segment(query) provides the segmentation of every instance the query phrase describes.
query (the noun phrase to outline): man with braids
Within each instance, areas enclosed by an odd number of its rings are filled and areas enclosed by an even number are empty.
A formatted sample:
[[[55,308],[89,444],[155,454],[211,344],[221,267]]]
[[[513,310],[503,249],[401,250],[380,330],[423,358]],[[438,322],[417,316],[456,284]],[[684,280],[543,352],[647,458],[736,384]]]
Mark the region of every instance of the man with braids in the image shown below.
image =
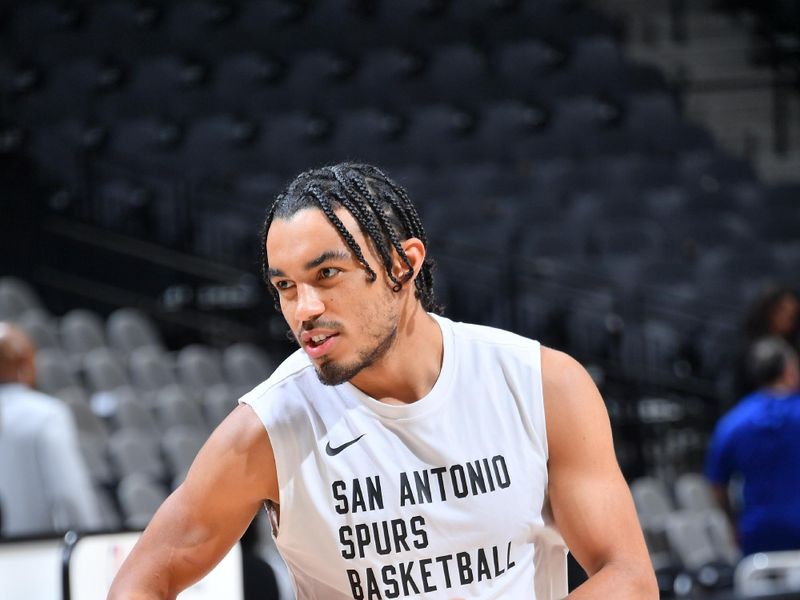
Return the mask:
[[[110,595],[114,598],[170,598],[206,573],[236,541],[263,504],[271,516],[276,543],[289,568],[299,600],[417,598],[550,599],[567,597],[565,556],[568,547],[590,576],[569,598],[656,599],[655,580],[627,486],[615,460],[608,418],[601,397],[586,371],[570,357],[509,332],[451,321],[438,314],[424,228],[406,192],[375,166],[342,164],[301,173],[271,206],[263,228],[264,276],[300,347],[265,382],[246,395],[200,451],[186,479],[158,511],[118,575]]]

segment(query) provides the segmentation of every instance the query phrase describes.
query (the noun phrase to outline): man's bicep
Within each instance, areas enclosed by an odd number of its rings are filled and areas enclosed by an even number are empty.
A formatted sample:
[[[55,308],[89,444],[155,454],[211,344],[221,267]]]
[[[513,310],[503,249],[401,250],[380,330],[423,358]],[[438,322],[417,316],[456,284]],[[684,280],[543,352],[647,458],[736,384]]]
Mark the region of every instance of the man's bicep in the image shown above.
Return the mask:
[[[274,460],[266,432],[249,406],[239,406],[215,431],[198,454],[185,480],[159,508],[120,572],[119,591],[144,588],[156,590],[165,597],[170,597],[199,579],[218,563],[241,536],[264,501],[272,497],[275,480]]]
[[[542,355],[549,452],[549,493],[555,521],[577,561],[591,574],[610,561],[624,560],[647,561],[647,553],[630,492],[616,461],[607,411],[598,391],[585,369],[568,356],[545,348]]]

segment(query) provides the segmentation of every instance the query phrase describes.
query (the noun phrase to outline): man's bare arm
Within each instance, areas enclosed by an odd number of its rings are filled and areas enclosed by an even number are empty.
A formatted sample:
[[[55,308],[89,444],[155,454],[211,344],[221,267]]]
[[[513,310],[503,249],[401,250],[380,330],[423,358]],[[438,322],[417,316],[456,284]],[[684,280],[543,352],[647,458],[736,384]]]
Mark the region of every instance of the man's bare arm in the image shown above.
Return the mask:
[[[178,593],[200,579],[218,563],[241,536],[265,500],[278,501],[275,462],[267,434],[259,419],[249,406],[241,405],[234,410],[214,432],[198,454],[183,484],[174,491],[159,509],[116,576],[109,593],[109,600],[152,599],[174,599]]]
[[[629,490],[616,461],[607,411],[598,391],[585,369],[568,355],[550,349],[542,348],[542,369],[549,452],[549,495],[556,523],[573,555],[589,575],[589,579],[570,595],[570,599],[606,598],[641,600],[659,598],[655,577]]]

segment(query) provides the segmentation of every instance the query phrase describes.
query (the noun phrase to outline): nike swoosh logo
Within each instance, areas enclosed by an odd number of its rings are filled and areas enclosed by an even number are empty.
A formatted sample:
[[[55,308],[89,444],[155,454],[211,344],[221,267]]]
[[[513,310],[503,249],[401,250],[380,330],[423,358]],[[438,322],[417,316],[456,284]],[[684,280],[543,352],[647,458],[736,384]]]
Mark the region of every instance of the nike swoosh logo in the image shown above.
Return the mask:
[[[330,456],[335,456],[342,452],[343,450],[359,441],[365,434],[361,434],[361,435],[352,440],[341,445],[336,447],[331,446],[330,442],[327,443],[326,448],[326,453]]]

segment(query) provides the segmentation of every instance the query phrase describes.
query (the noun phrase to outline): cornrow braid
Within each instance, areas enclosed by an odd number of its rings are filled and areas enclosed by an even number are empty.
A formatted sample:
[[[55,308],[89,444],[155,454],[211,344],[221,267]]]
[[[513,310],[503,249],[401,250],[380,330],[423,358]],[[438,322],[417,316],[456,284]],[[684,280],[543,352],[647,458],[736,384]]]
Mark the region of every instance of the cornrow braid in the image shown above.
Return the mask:
[[[335,228],[357,260],[365,269],[370,281],[376,281],[377,274],[365,259],[362,249],[335,213],[340,207],[350,212],[367,238],[371,241],[396,292],[413,276],[413,269],[401,241],[413,237],[427,244],[427,237],[416,209],[405,190],[378,168],[367,164],[342,163],[301,173],[278,195],[267,213],[261,232],[262,274],[272,294],[277,309],[280,301],[277,292],[268,280],[268,257],[266,247],[267,234],[274,219],[288,219],[301,210],[312,207],[320,209]],[[433,263],[427,256],[415,280],[415,294],[426,311],[441,313],[443,308],[435,301],[433,290]],[[409,269],[399,278],[392,273],[394,250]]]
[[[335,213],[328,199],[321,192],[316,184],[310,184],[306,190],[306,194],[313,196],[326,216],[336,228],[356,257],[359,263],[364,267],[368,274],[370,281],[376,281],[377,275],[366,260],[359,245]]]
[[[386,217],[383,210],[377,203],[365,183],[354,177],[348,178],[341,175],[338,168],[334,168],[333,171],[337,179],[351,198],[360,196],[367,202],[368,210],[363,211],[367,217],[364,224],[368,234],[374,241],[380,238],[388,239],[408,267],[407,273],[402,282],[392,273],[392,259],[390,251],[386,244],[375,244],[388,275],[394,285],[392,290],[399,291],[402,287],[403,282],[408,280],[413,274],[413,270],[407,256],[398,239],[395,229]]]
[[[401,215],[407,219],[409,236],[418,237],[427,247],[427,237],[418,214],[405,189],[398,185],[382,171],[378,168],[371,165],[363,165],[363,171],[370,176],[381,179],[387,184],[393,194],[386,194],[384,199],[392,205],[398,215]],[[431,293],[434,287],[433,270],[435,263],[431,260],[426,260],[426,264],[420,271],[416,280],[417,289],[421,299],[426,298],[426,294]],[[430,295],[426,300],[431,303],[436,303]]]
[[[342,204],[351,212],[371,239],[382,260],[385,269],[393,284],[393,291],[399,291],[402,285],[393,274],[391,269],[392,263],[392,258],[385,244],[380,244],[375,241],[386,235],[377,221],[375,207],[364,205],[358,206],[358,195],[351,190],[345,178],[341,176],[337,167],[333,167],[332,171],[336,179],[343,188],[345,193],[341,194],[336,191],[331,192],[338,198],[347,199]]]

